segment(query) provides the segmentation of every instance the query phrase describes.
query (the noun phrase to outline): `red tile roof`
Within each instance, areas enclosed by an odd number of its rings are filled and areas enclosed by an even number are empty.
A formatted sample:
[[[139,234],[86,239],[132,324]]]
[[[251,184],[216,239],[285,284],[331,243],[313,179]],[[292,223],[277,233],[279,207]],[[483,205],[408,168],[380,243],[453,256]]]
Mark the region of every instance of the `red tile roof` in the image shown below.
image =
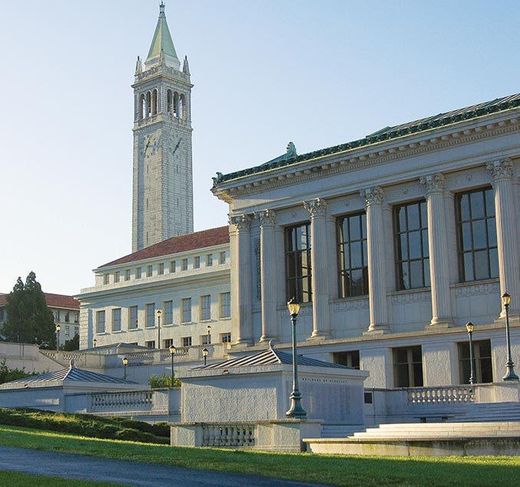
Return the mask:
[[[228,226],[224,226],[205,230],[171,238],[140,250],[100,266],[103,267],[137,261],[145,259],[203,248],[223,244],[229,243],[229,230]]]
[[[51,293],[44,293],[47,305],[52,308],[59,308],[79,310],[80,302],[73,297],[68,295],[64,295]],[[0,293],[0,306],[7,304],[7,298],[8,294]]]

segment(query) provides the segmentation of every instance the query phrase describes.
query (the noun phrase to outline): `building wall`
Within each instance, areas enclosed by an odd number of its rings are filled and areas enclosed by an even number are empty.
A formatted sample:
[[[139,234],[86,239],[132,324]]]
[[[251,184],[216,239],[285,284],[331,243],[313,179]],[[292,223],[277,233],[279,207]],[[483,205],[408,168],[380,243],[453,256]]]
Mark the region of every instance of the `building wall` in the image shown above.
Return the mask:
[[[189,252],[169,255],[132,263],[103,268],[96,272],[96,287],[84,289],[78,297],[81,303],[80,322],[80,348],[83,349],[123,342],[147,346],[153,340],[157,349],[158,331],[157,316],[153,318],[154,326],[147,326],[147,316],[146,305],[154,303],[155,310],[162,309],[160,331],[162,348],[169,346],[163,341],[172,339],[176,347],[186,346],[183,338],[191,337],[191,346],[203,345],[209,330],[212,344],[224,341],[223,335],[231,332],[230,316],[223,312],[222,305],[223,295],[230,292],[229,263],[229,249],[226,244],[203,249],[197,249]],[[182,300],[186,298],[191,298],[191,321],[182,322]],[[201,313],[201,296],[210,296],[210,318],[205,320]],[[121,330],[117,331],[113,329],[113,309],[121,309]],[[99,311],[105,311],[105,332],[97,332],[96,320]],[[172,301],[173,313],[173,323],[166,323],[165,302]],[[138,306],[137,328],[130,326],[130,307]],[[171,272],[170,263],[175,260],[175,272]],[[212,255],[212,264],[208,265],[207,256]],[[187,260],[187,269],[183,270],[183,260]],[[200,260],[200,267],[196,267],[197,256]],[[138,277],[137,268],[141,268],[141,277]],[[125,280],[128,270],[130,274],[130,280]],[[150,265],[152,270],[151,276],[147,274]],[[120,277],[117,283],[116,273]]]

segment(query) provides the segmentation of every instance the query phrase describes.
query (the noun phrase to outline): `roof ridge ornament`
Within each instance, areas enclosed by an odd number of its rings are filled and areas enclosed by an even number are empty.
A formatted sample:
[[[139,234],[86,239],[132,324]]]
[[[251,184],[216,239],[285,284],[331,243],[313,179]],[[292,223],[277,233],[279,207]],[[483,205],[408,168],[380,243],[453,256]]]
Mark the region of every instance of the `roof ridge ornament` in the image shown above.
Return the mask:
[[[75,361],[73,357],[70,360],[69,364],[69,368],[71,369],[75,368]]]
[[[270,351],[274,352],[273,339],[270,339],[268,343],[269,348],[269,352]]]

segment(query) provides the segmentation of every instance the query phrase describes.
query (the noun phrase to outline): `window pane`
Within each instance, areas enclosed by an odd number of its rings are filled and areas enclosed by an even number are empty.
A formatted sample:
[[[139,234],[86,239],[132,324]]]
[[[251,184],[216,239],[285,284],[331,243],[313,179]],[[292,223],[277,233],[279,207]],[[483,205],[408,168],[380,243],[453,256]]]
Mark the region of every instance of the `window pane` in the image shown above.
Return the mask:
[[[496,215],[495,214],[495,213],[494,193],[492,189],[485,190],[486,209],[486,213],[488,217]]]
[[[469,223],[463,223],[462,226],[462,247],[464,251],[473,249],[472,248],[472,243],[471,224]]]
[[[473,266],[473,254],[469,252],[464,254],[463,258],[464,262],[464,273],[463,280],[467,281],[471,281],[475,279],[474,277]]]
[[[495,249],[490,249],[489,253],[490,265],[490,278],[495,278],[499,277],[498,260],[498,255],[496,247]]]
[[[418,260],[416,261],[410,261],[410,276],[411,280],[410,287],[413,288],[418,288],[423,287],[423,260]]]
[[[473,219],[484,218],[484,197],[483,192],[479,191],[477,192],[473,192],[470,194],[471,208],[471,218]]]
[[[488,252],[486,250],[474,252],[475,264],[475,279],[479,280],[480,279],[485,279],[489,277],[488,258]]]
[[[487,221],[488,243],[490,247],[493,247],[497,245],[496,234],[496,223],[494,218],[491,218],[487,220]]]
[[[474,221],[472,225],[473,231],[473,241],[474,249],[482,249],[487,247],[486,236],[486,227],[485,220],[481,220],[479,221]]]
[[[413,204],[407,206],[408,218],[408,230],[415,230],[420,228],[419,209],[419,204]]]
[[[414,231],[409,233],[409,247],[410,259],[416,259],[421,257],[422,252],[421,239],[421,235],[419,231]]]
[[[408,262],[403,262],[400,267],[400,272],[401,270],[400,276],[401,284],[400,289],[409,289],[409,279]]]
[[[356,240],[360,240],[361,238],[360,220],[359,217],[351,217],[350,219],[349,217],[350,225],[350,229],[349,238],[351,241]]]
[[[430,278],[430,274],[429,259],[425,259],[423,262],[423,273],[425,282],[424,283],[425,286],[428,287],[431,285]]]
[[[460,200],[460,216],[462,221],[467,221],[470,219],[469,204],[469,194],[465,194],[461,195]]]
[[[363,264],[362,257],[362,247],[361,242],[355,242],[351,244],[351,267],[354,268],[361,268]]]
[[[428,230],[422,230],[422,246],[423,256],[429,256],[429,251],[428,234]]]
[[[407,235],[405,232],[405,234],[401,234],[400,239],[400,245],[398,251],[398,260],[408,260],[409,256],[407,246],[408,248]]]

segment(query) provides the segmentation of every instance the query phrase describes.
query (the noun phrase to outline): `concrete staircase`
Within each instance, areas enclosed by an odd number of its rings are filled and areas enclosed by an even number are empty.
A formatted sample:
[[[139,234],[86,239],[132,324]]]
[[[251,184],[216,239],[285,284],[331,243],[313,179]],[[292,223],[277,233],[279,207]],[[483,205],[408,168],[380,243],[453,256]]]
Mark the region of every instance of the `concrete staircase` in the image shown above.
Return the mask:
[[[455,420],[457,422],[487,422],[508,421],[506,422],[520,421],[520,403],[516,402],[504,402],[502,403],[475,403],[468,407],[463,415],[458,416]],[[449,423],[453,419],[448,419]]]
[[[356,455],[371,455],[412,456],[423,455],[434,456],[457,455],[520,455],[520,421],[485,421],[481,422],[410,423],[383,424],[376,428],[370,428],[362,432],[357,432],[350,436],[341,438],[326,437],[311,439],[304,439],[308,451],[318,453]]]
[[[339,424],[324,424],[322,428],[321,437],[324,438],[338,438],[351,436],[358,432],[365,431],[365,426],[361,425]]]

